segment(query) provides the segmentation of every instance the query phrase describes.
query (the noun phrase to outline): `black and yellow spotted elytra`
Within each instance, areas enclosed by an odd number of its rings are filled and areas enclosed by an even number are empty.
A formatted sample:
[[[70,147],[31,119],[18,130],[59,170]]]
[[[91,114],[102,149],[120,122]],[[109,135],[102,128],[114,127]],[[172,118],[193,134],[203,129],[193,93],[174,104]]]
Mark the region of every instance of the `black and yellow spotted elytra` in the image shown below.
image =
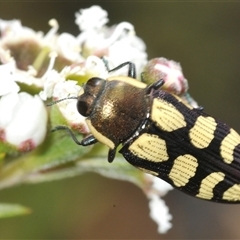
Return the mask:
[[[164,180],[183,192],[202,199],[224,203],[240,203],[240,137],[238,133],[224,123],[208,115],[200,108],[193,108],[179,97],[160,89],[164,82],[160,80],[148,86],[144,83],[135,79],[135,67],[133,63],[127,62],[110,71],[118,70],[128,64],[129,68],[128,76],[111,77],[105,80],[97,77],[89,79],[83,88],[84,93],[77,97],[77,108],[80,114],[86,117],[86,121],[92,134],[80,141],[76,139],[71,130],[64,126],[56,126],[54,130],[64,129],[70,133],[76,143],[83,146],[91,145],[99,141],[109,147],[108,159],[111,163],[114,159],[117,147],[121,144],[120,152],[129,163],[142,170]]]

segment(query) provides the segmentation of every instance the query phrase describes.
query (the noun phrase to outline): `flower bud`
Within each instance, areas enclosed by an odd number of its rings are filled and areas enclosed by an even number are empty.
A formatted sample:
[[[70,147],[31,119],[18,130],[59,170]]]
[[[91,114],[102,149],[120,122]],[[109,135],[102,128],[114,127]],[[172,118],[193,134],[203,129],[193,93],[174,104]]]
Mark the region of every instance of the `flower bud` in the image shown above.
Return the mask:
[[[149,61],[146,65],[143,71],[143,75],[144,81],[148,84],[150,84],[158,80],[163,79],[165,82],[164,86],[163,84],[163,89],[169,92],[177,95],[181,95],[187,92],[188,88],[188,83],[183,74],[182,69],[180,64],[172,60],[169,60],[165,58],[161,57],[162,58],[155,58]]]
[[[3,96],[0,100],[0,127],[2,134],[2,140],[10,144],[14,145],[21,151],[28,151],[34,148],[44,141],[47,129],[47,112],[43,102],[37,95],[33,96],[24,92],[19,93],[11,93]]]

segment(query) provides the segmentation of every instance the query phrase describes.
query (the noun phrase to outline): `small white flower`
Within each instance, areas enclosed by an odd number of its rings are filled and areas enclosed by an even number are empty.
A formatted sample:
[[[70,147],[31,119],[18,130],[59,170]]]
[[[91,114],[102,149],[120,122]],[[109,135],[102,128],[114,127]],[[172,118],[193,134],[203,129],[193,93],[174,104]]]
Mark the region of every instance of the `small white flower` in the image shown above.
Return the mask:
[[[81,88],[77,83],[76,81],[69,80],[67,81],[61,81],[57,82],[54,88],[52,96],[55,99],[61,99],[67,97],[73,96],[77,97],[79,92]]]
[[[13,145],[17,146],[17,148],[23,151],[30,150],[35,147],[42,143],[45,137],[47,129],[47,112],[43,102],[37,95],[33,96],[24,92],[18,93],[10,93],[3,96],[0,100],[0,128],[4,133],[5,137],[5,141]]]
[[[167,206],[163,200],[157,195],[155,194],[151,194],[149,197],[150,202],[149,200],[150,214],[151,218],[158,224],[158,232],[161,233],[166,233],[172,226],[172,224],[170,222],[171,219],[172,221],[172,217]]]
[[[19,70],[18,68],[17,68],[15,60],[11,57],[8,62],[4,64],[0,65],[0,77],[1,75],[0,82],[0,96],[2,96],[8,93],[15,92],[19,92],[20,88],[17,83],[17,82],[21,82],[26,84],[29,85],[33,85],[41,87],[42,85],[41,80],[37,78],[34,77],[34,76],[36,72],[32,69],[30,67],[28,71]],[[1,51],[1,46],[0,48],[0,53]]]
[[[15,81],[14,74],[16,69],[15,62],[13,61],[10,62],[2,65],[0,65],[0,96],[13,92],[17,93],[20,89],[18,85],[17,85]]]
[[[25,41],[25,40],[30,38],[35,41],[38,42],[39,42],[43,35],[43,33],[41,32],[36,32],[30,28],[22,26],[21,21],[17,20],[12,20],[8,21],[0,19],[0,24],[1,40],[3,45],[8,44],[12,44],[18,42]]]
[[[58,107],[62,114],[65,118],[70,126],[74,128],[79,130],[81,132],[86,134],[90,132],[85,121],[85,117],[81,116],[79,112],[78,113],[76,105],[77,103],[77,99],[70,99],[68,100],[62,101],[58,103]],[[76,81],[67,80],[69,81],[67,81],[63,80],[65,81],[60,81],[56,83],[53,90],[52,97],[57,100],[62,99],[68,97],[78,97],[81,88],[79,85],[78,86]]]
[[[147,60],[146,48],[144,42],[139,38],[135,34],[134,26],[127,22],[122,22],[114,26],[110,27],[104,26],[108,21],[100,21],[95,23],[93,19],[98,19],[92,16],[98,15],[94,13],[90,12],[91,7],[89,10],[79,11],[81,12],[76,14],[77,19],[76,21],[80,26],[82,31],[77,38],[80,46],[82,46],[82,53],[84,57],[92,55],[101,57],[103,56],[108,58],[109,64],[112,68],[117,66],[124,62],[130,61],[135,63],[137,71],[140,74],[144,65],[146,64]],[[98,5],[93,7],[100,11]],[[85,18],[85,11],[87,11],[87,16],[90,16]],[[82,27],[81,23],[84,26],[89,26],[87,27]],[[103,20],[105,15],[103,13]]]
[[[152,178],[152,188],[154,192],[154,193],[158,193],[158,195],[162,197],[163,196],[169,191],[173,189],[173,188],[170,184],[163,180],[159,178],[148,174],[148,178]]]
[[[72,99],[64,101],[64,105],[63,102],[59,103],[59,108],[64,117],[66,118],[70,126],[75,129],[84,134],[89,134],[90,132],[88,127],[85,121],[85,117],[84,117],[78,112],[76,107],[77,101],[78,100]]]
[[[86,78],[88,78],[83,81],[84,84],[89,78],[94,77],[107,78],[107,77],[109,74],[107,70],[103,60],[96,56],[93,55],[86,58],[85,61],[79,63],[73,64],[70,66],[65,67],[61,72],[60,74],[66,78],[70,78],[67,76],[75,75],[79,76],[81,79],[81,77]]]
[[[149,185],[146,190],[145,188],[144,190],[149,200],[150,216],[157,224],[159,233],[165,233],[170,229],[172,225],[170,221],[171,219],[172,221],[172,217],[167,206],[164,201],[164,200],[160,198],[163,196],[169,191],[173,189],[173,187],[169,184],[162,180],[161,179],[149,174],[145,174],[145,178]]]
[[[80,47],[76,37],[75,37],[69,33],[61,33],[59,36],[57,33],[59,27],[58,23],[56,19],[51,19],[48,24],[52,27],[44,37],[43,36],[42,43],[42,47],[49,47],[53,53],[54,50],[57,54],[57,55],[62,56],[72,62],[75,62],[83,59],[79,53],[80,53]]]
[[[2,64],[6,64],[10,62],[13,62],[14,60],[11,55],[9,50],[3,49],[1,46],[0,49],[0,63]]]
[[[107,78],[107,77],[109,74],[103,61],[103,60],[96,56],[94,56],[92,55],[87,58],[83,67],[83,68],[85,75],[90,75],[88,76],[94,77]]]
[[[95,29],[101,29],[108,21],[108,17],[107,19],[108,13],[99,6],[96,5],[86,9],[80,9],[80,11],[75,14],[76,18],[75,22],[79,27],[80,30],[83,31]]]
[[[67,59],[73,62],[77,62],[78,61],[83,60],[83,59],[80,54],[80,47],[76,37],[68,33],[61,33],[57,39],[56,44],[57,47],[56,48],[58,53],[63,56]]]
[[[27,71],[16,69],[14,75],[14,79],[16,82],[20,82],[29,85],[33,85],[41,88],[43,84],[42,79],[40,78],[35,77],[36,73],[35,69],[33,69],[30,65],[29,68]]]
[[[38,95],[44,100],[51,97],[55,100],[57,100],[69,97],[78,97],[81,88],[76,80],[66,80],[69,76],[73,75],[85,78],[89,78],[95,76],[105,78],[109,75],[103,61],[99,58],[95,56],[89,56],[84,62],[65,67],[60,73],[56,71],[49,66],[49,68],[46,72],[42,78],[43,84],[43,90]],[[85,122],[85,118],[79,114],[78,110],[77,112],[76,101],[78,100],[70,99],[58,103],[57,105],[59,109],[67,121],[70,126],[77,129],[83,133],[89,133],[89,130]],[[52,66],[54,62],[53,55],[52,58]]]
[[[117,66],[125,62],[130,61],[134,63],[136,67],[136,71],[138,75],[140,75],[142,71],[143,67],[147,62],[147,54],[145,51],[145,44],[138,37],[134,36],[130,36],[127,38],[125,38],[120,41],[117,41],[112,44],[109,48],[108,53],[108,59],[112,59],[110,61],[112,65],[113,66]]]
[[[45,101],[47,98],[51,98],[53,96],[53,92],[55,87],[57,83],[60,83],[65,81],[65,78],[60,74],[56,71],[54,70],[50,70],[52,71],[48,71],[48,74],[45,74],[43,78],[42,76],[43,84],[43,89],[39,94],[40,98]]]
[[[110,46],[116,42],[129,37],[135,36],[135,31],[134,27],[131,23],[127,22],[122,22],[109,28],[106,28],[104,32],[106,39],[106,45],[109,46]]]

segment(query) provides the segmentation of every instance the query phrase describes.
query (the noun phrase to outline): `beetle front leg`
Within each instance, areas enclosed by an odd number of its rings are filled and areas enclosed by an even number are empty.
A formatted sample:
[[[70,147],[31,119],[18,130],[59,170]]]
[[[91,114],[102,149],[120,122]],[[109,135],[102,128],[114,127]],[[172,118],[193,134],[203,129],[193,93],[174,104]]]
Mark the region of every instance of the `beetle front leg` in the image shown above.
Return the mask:
[[[163,79],[161,79],[159,80],[155,82],[154,82],[148,86],[147,85],[146,92],[147,94],[151,93],[152,90],[156,90],[162,87],[164,84],[165,83]]]
[[[81,145],[83,146],[87,146],[92,145],[98,142],[98,140],[92,135],[90,135],[86,137],[81,141]]]
[[[79,141],[71,130],[72,129],[70,129],[66,126],[58,125],[60,126],[57,126],[51,130],[52,132],[60,130],[64,130],[68,132],[75,143],[79,145],[86,146],[92,145],[98,142],[96,138],[92,135],[90,135],[86,137],[80,141]]]
[[[120,69],[126,66],[128,66],[128,77],[134,78],[135,80],[136,76],[136,69],[135,64],[129,61],[127,62],[125,62],[116,67],[112,69],[110,69],[108,65],[108,61],[103,57],[102,59],[108,72],[112,72]]]

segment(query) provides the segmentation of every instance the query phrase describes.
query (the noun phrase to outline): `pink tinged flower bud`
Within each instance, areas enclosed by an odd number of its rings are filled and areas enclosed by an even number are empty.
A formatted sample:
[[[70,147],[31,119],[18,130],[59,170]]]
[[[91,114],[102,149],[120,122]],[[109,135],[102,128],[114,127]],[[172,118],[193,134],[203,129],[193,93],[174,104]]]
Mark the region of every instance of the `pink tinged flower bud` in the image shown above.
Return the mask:
[[[34,148],[44,141],[47,130],[47,112],[43,102],[38,95],[33,96],[24,92],[18,93],[11,93],[3,96],[0,100],[0,124],[1,140],[5,141],[10,144],[14,145],[21,151],[28,151]]]
[[[188,83],[186,78],[184,77],[181,66],[180,64],[172,60],[169,60],[165,58],[161,57],[162,58],[155,58],[149,61],[143,70],[144,74],[143,73],[144,81],[148,84],[150,84],[158,80],[162,79],[166,82],[165,83],[163,87],[166,91],[173,93],[177,95],[181,95],[187,92],[188,88]]]

